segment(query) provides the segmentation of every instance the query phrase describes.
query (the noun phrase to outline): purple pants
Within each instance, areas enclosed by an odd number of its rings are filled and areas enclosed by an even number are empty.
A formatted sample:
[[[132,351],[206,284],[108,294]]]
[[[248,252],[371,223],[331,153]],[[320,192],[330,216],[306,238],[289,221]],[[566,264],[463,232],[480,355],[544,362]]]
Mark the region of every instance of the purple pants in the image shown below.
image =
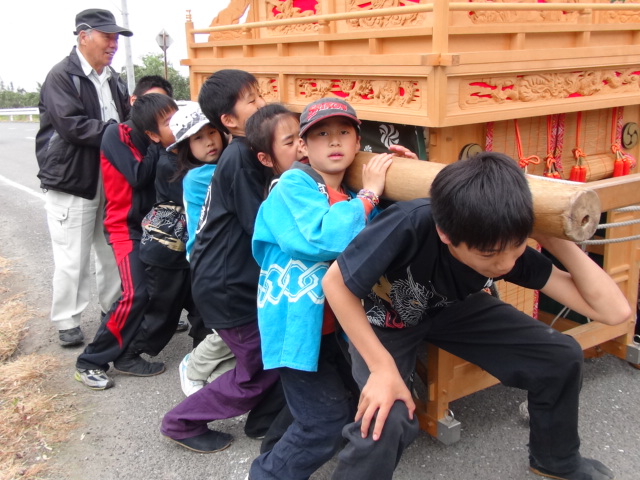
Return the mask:
[[[162,422],[161,433],[173,439],[180,440],[208,432],[207,422],[234,417],[247,413],[261,401],[264,395],[280,378],[275,370],[263,370],[258,324],[257,320],[241,326],[228,329],[215,329],[236,357],[236,366],[184,400],[165,415]]]

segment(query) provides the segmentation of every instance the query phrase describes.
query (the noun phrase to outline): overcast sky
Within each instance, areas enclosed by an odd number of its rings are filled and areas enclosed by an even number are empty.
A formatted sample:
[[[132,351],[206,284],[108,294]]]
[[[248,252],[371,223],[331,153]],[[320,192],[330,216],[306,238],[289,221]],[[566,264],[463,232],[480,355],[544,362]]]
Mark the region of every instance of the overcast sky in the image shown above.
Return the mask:
[[[112,11],[118,24],[122,26],[122,0],[11,0],[2,2],[0,18],[0,79],[8,86],[11,81],[15,88],[21,87],[29,91],[36,91],[37,82],[42,83],[51,67],[67,55],[75,44],[75,15],[86,8],[102,8]],[[229,0],[127,0],[129,15],[129,28],[135,33],[131,38],[133,64],[140,64],[140,58],[149,53],[163,53],[156,42],[157,36],[164,28],[174,42],[167,51],[168,62],[186,76],[189,69],[180,66],[180,60],[187,57],[185,27],[186,12],[190,8],[195,28],[206,28],[221,9],[228,5]],[[124,66],[125,60],[124,42],[120,36],[119,48],[112,65],[118,72]],[[206,36],[200,36],[204,42]]]

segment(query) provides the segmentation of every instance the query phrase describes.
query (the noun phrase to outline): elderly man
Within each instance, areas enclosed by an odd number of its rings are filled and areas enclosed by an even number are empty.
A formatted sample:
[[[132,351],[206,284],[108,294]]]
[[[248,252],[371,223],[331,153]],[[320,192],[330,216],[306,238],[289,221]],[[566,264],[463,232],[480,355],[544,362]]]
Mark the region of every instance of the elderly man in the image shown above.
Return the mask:
[[[120,280],[112,249],[107,245],[103,229],[104,200],[99,161],[101,139],[108,125],[125,121],[130,108],[126,85],[110,65],[117,50],[119,35],[131,36],[132,32],[116,24],[113,14],[107,10],[89,9],[76,14],[75,33],[77,37],[77,45],[66,58],[52,68],[42,86],[40,94],[40,128],[36,138],[36,154],[39,166],[38,176],[45,195],[45,206],[52,243],[55,268],[54,272],[51,317],[59,333],[60,345],[67,346],[83,344],[84,336],[80,327],[80,316],[88,304],[90,296],[90,250],[94,247],[98,296],[103,315],[121,294]]]

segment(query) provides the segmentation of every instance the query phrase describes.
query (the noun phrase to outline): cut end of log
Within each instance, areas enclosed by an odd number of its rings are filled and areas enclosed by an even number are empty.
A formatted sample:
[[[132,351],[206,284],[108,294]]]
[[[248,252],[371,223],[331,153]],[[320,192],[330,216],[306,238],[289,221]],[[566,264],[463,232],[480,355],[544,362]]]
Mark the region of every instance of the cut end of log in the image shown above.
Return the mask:
[[[581,242],[587,240],[593,236],[599,223],[601,210],[600,205],[600,200],[597,194],[593,190],[584,189],[576,192],[570,203],[571,207],[563,218],[563,230],[568,238],[577,242]]]

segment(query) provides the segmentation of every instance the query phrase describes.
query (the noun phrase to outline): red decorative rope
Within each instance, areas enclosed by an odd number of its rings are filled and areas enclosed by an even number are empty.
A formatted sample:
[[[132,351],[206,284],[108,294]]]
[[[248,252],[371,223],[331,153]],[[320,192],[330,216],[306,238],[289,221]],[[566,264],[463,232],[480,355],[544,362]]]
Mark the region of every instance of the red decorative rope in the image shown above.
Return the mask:
[[[611,148],[611,150],[615,155],[613,176],[615,177],[629,174],[632,168],[634,168],[636,164],[635,158],[622,150],[621,140],[623,121],[623,107],[614,107],[612,111]]]
[[[547,151],[545,159],[545,168],[543,174],[543,176],[551,178],[560,178],[560,174],[556,167],[556,159],[554,154],[557,137],[555,133],[556,132],[557,122],[553,115],[547,116]]]
[[[572,151],[574,157],[577,163],[572,167],[569,180],[580,182],[586,182],[586,165],[584,165],[585,154],[580,147],[580,142],[582,123],[582,112],[578,112],[576,119],[576,147]]]
[[[494,128],[494,122],[487,122],[486,126],[485,147],[485,151],[493,151]]]
[[[566,116],[563,112],[563,114],[555,115],[556,123],[554,130],[555,134],[554,155],[556,162],[556,166],[559,172],[565,172],[562,163],[562,156],[564,144],[565,126],[565,120]]]
[[[529,164],[539,164],[541,160],[537,155],[533,155],[526,157],[523,154],[521,137],[518,123],[517,119],[514,119],[515,132],[516,140],[516,144],[518,155],[519,166],[525,170],[525,173]]]

